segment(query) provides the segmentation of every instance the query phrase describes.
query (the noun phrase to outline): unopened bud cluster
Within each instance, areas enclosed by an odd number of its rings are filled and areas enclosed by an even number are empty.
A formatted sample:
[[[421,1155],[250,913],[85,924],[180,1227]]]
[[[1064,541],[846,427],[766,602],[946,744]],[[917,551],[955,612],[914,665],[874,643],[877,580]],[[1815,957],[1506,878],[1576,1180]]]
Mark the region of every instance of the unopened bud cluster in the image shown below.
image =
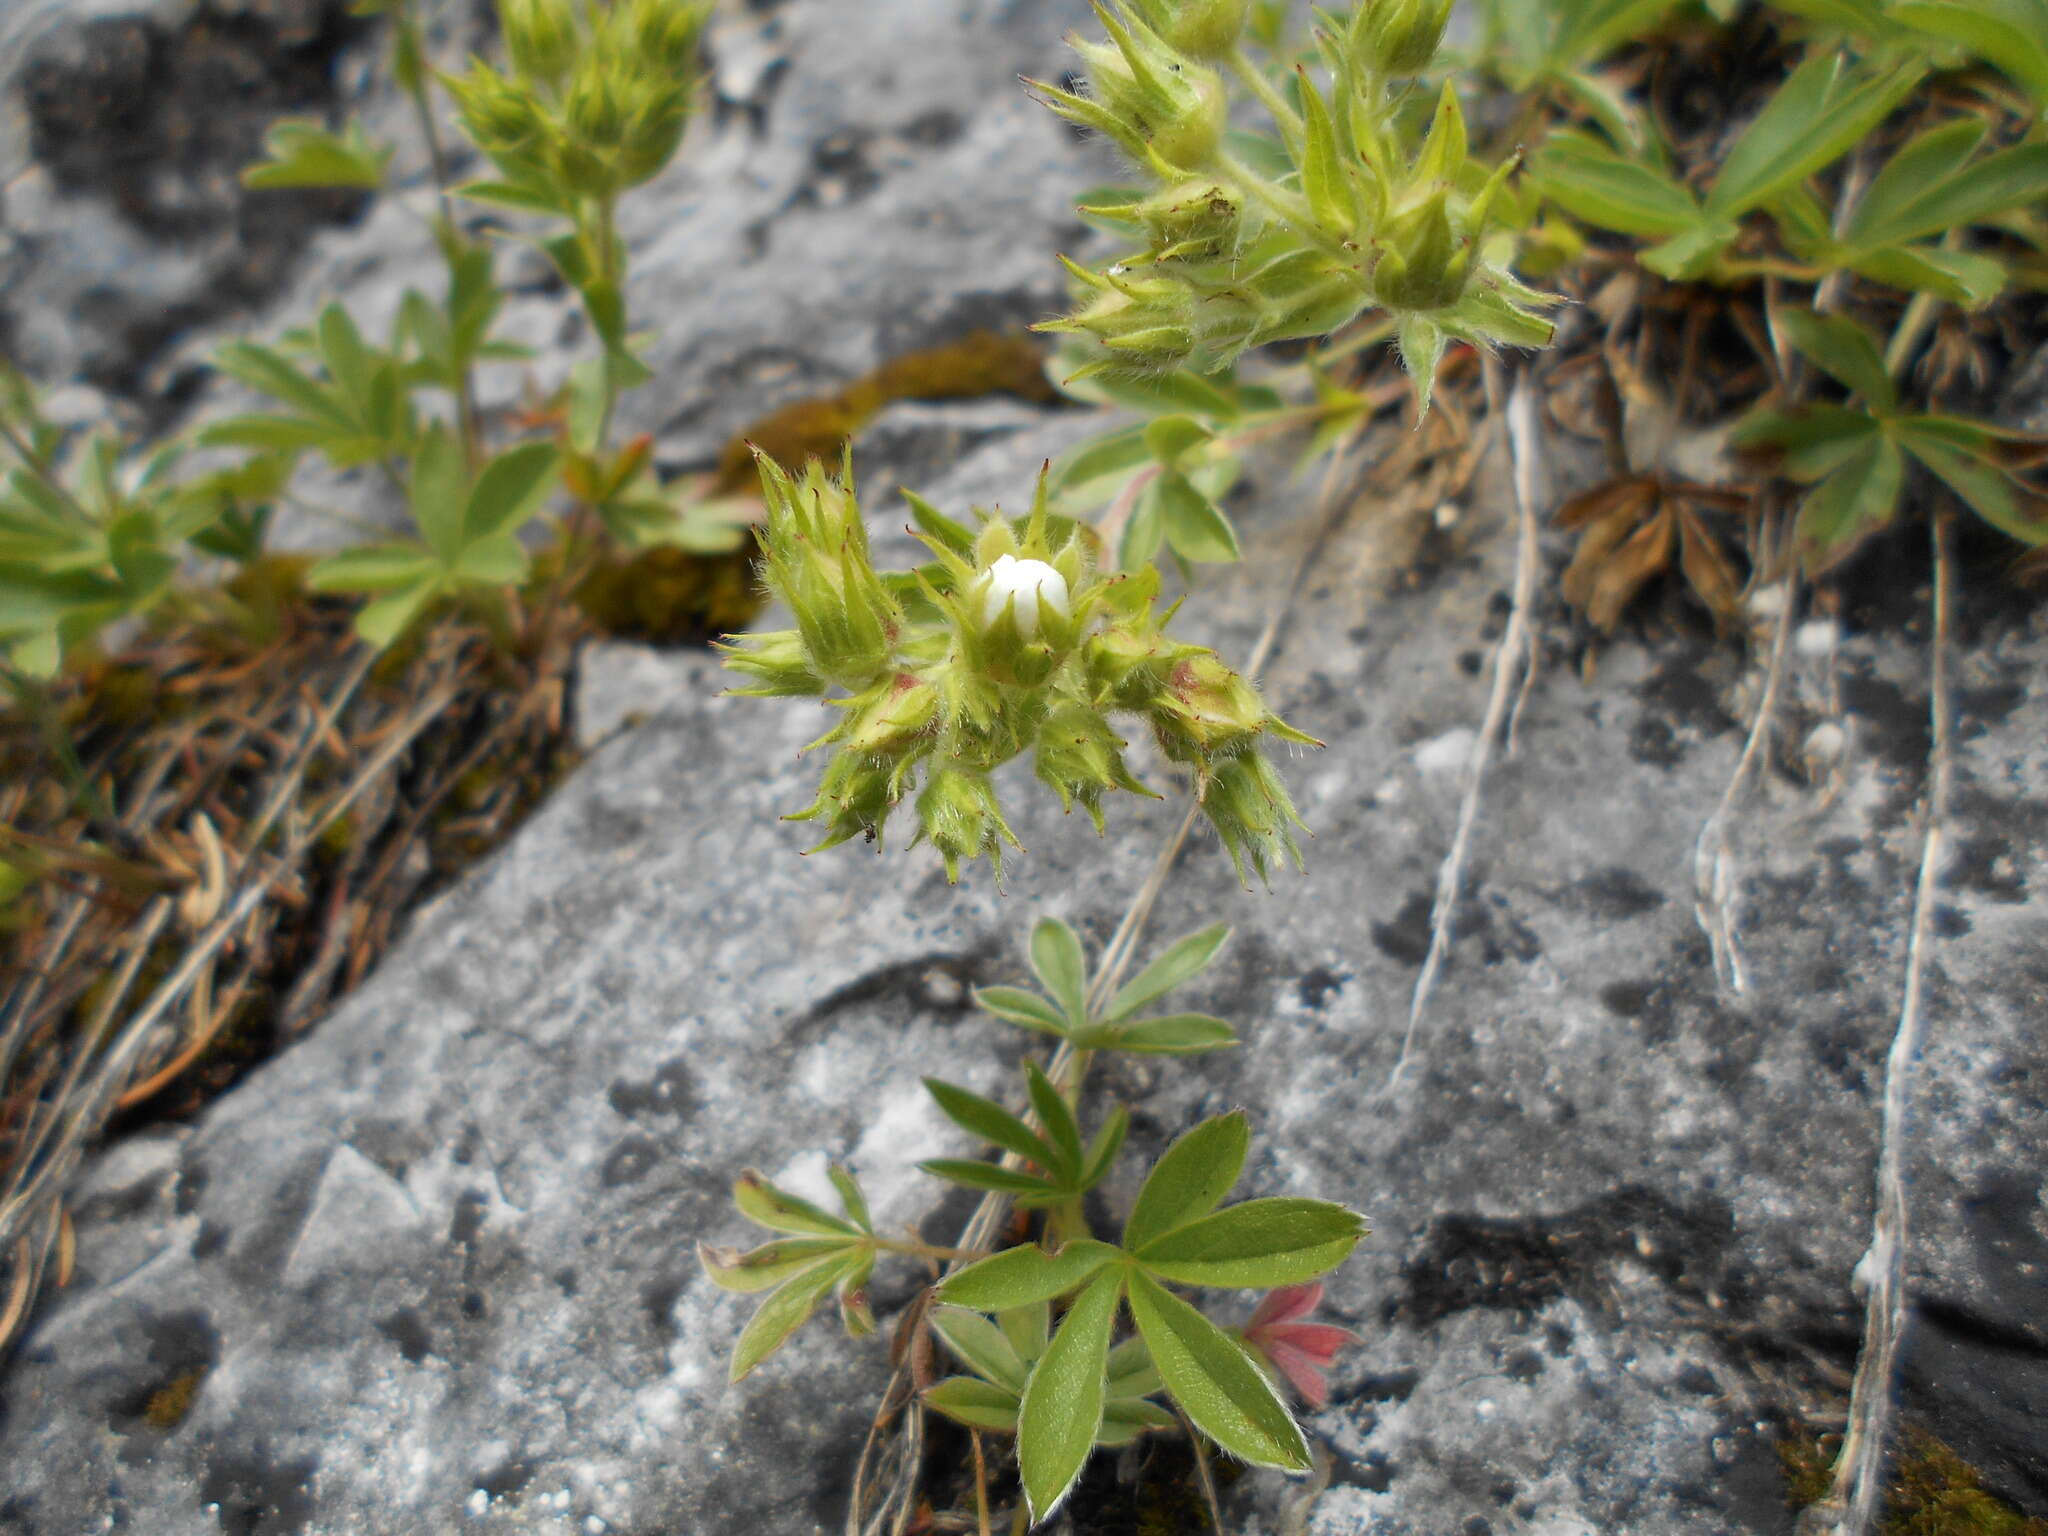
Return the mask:
[[[1037,85],[1054,111],[1115,141],[1156,184],[1149,195],[1083,210],[1129,229],[1144,248],[1099,272],[1070,265],[1084,303],[1076,314],[1044,327],[1092,336],[1101,352],[1084,372],[1158,373],[1184,366],[1212,372],[1262,342],[1327,335],[1375,305],[1398,320],[1401,348],[1423,398],[1448,337],[1479,344],[1545,345],[1553,328],[1538,312],[1547,298],[1521,284],[1504,265],[1514,239],[1497,226],[1509,161],[1489,173],[1470,158],[1459,101],[1447,84],[1421,143],[1395,113],[1396,84],[1428,67],[1441,42],[1452,0],[1363,0],[1347,19],[1328,15],[1318,42],[1328,90],[1302,70],[1296,77],[1298,112],[1277,89],[1267,97],[1291,174],[1267,178],[1233,155],[1223,135],[1229,107],[1221,65],[1252,69],[1239,50],[1248,7],[1239,0],[1096,0],[1108,43],[1071,39],[1086,66],[1087,94]]]
[[[1284,785],[1259,748],[1264,737],[1313,744],[1266,709],[1254,687],[1206,648],[1172,641],[1155,609],[1157,570],[1107,575],[1097,570],[1081,530],[1048,517],[1043,477],[1028,519],[987,515],[974,533],[917,502],[922,538],[937,558],[915,572],[881,575],[874,571],[850,473],[832,479],[814,462],[800,480],[757,453],[768,509],[763,541],[767,583],[794,615],[795,629],[736,638],[726,649],[728,666],[752,679],[741,695],[826,697],[843,718],[813,746],[835,748],[813,805],[789,819],[822,823],[821,849],[859,837],[876,842],[899,804],[913,802],[919,841],[930,842],[956,880],[961,864],[986,855],[999,873],[1005,850],[1019,847],[990,777],[1000,765],[1029,752],[1038,776],[1070,811],[1077,802],[1102,827],[1101,797],[1112,789],[1151,795],[1126,764],[1122,719],[1142,722],[1165,757],[1191,770],[1204,811],[1238,870],[1264,876],[1283,857],[1300,862],[1291,828],[1300,824]]]
[[[699,45],[711,0],[500,0],[499,13],[510,69],[503,72],[476,58],[463,74],[446,78],[469,135],[508,180],[572,206],[585,197],[605,200],[649,179],[671,159],[684,133],[697,90]]]

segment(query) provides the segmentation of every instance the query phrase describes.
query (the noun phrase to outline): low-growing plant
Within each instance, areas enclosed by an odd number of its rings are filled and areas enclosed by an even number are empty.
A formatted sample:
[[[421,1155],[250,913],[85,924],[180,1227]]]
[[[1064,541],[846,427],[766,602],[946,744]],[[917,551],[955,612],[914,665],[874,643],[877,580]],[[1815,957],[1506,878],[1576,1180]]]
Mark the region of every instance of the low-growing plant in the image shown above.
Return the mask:
[[[1229,934],[1221,925],[1184,937],[1095,1009],[1082,944],[1067,924],[1044,918],[1031,933],[1031,963],[1044,992],[989,987],[974,994],[983,1011],[1066,1042],[1052,1064],[1025,1063],[1022,1115],[949,1082],[925,1080],[938,1107],[961,1131],[1004,1155],[997,1161],[938,1158],[921,1165],[938,1177],[1045,1213],[1041,1239],[994,1252],[960,1252],[878,1232],[852,1174],[830,1170],[843,1210],[836,1216],[748,1171],[734,1187],[740,1213],[780,1236],[747,1252],[700,1247],[707,1275],[726,1290],[768,1293],[741,1334],[730,1367],[735,1381],[759,1366],[833,1294],[845,1329],[856,1336],[874,1331],[864,1291],[882,1254],[953,1263],[923,1318],[963,1372],[922,1383],[923,1402],[970,1429],[1012,1436],[1028,1517],[1041,1522],[1068,1496],[1092,1452],[1179,1424],[1163,1399],[1223,1450],[1252,1464],[1302,1472],[1311,1465],[1306,1439],[1279,1391],[1284,1381],[1318,1404],[1322,1369],[1348,1334],[1302,1320],[1320,1293],[1301,1289],[1342,1263],[1366,1230],[1356,1213],[1327,1201],[1278,1196],[1222,1204],[1240,1179],[1251,1142],[1247,1117],[1239,1111],[1203,1120],[1172,1143],[1147,1172],[1115,1243],[1092,1234],[1083,1199],[1111,1173],[1130,1122],[1125,1106],[1110,1106],[1090,1136],[1082,1130],[1083,1088],[1092,1055],[1104,1049],[1187,1055],[1237,1044],[1229,1024],[1200,1014],[1134,1018],[1210,964]],[[1244,1326],[1225,1327],[1176,1292],[1186,1287],[1275,1292]]]

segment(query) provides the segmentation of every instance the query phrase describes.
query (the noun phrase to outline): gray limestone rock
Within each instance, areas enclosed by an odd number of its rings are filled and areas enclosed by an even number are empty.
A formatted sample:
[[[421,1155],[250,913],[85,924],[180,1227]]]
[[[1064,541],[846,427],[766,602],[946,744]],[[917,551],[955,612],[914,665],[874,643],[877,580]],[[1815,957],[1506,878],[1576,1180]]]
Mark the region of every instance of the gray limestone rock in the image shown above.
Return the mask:
[[[1029,920],[1053,910],[1101,942],[1175,820],[1172,804],[1120,805],[1106,841],[1015,787],[1027,854],[1000,896],[982,872],[950,889],[923,852],[842,850],[800,859],[801,835],[774,818],[807,799],[814,706],[725,699],[705,658],[627,675],[612,649],[592,658],[646,721],[615,736],[488,866],[413,920],[410,937],[324,1027],[185,1130],[111,1148],[79,1201],[80,1279],[48,1304],[4,1385],[5,1527],[23,1532],[832,1531],[884,1361],[823,1327],[736,1389],[723,1365],[747,1309],[697,1274],[691,1243],[745,1239],[723,1193],[741,1166],[815,1186],[828,1157],[859,1169],[885,1222],[945,1233],[964,1213],[911,1165],[959,1146],[916,1087],[927,1072],[995,1092],[1026,1042],[962,1005],[967,985],[1017,979]],[[1791,1527],[1767,1423],[1773,1408],[1814,1406],[1851,1360],[1859,1317],[1848,1280],[1867,1239],[1878,1076],[1896,1012],[1922,780],[1924,659],[1910,634],[1846,634],[1835,651],[1856,746],[1832,803],[1779,772],[1750,803],[1737,839],[1747,882],[1748,994],[1719,990],[1691,909],[1692,841],[1740,746],[1722,699],[1736,659],[1695,639],[1614,645],[1592,682],[1550,665],[1489,788],[1446,974],[1403,1080],[1388,1088],[1485,680],[1460,663],[1496,632],[1511,544],[1486,492],[1429,561],[1393,582],[1361,525],[1319,559],[1266,678],[1277,706],[1330,745],[1288,766],[1315,837],[1308,876],[1243,893],[1212,845],[1183,857],[1153,930],[1161,937],[1224,918],[1238,934],[1198,1002],[1239,1022],[1247,1049],[1190,1063],[1109,1062],[1099,1081],[1135,1108],[1134,1148],[1149,1155],[1196,1116],[1243,1104],[1257,1129],[1248,1193],[1319,1193],[1366,1210],[1375,1232],[1330,1285],[1328,1308],[1364,1336],[1312,1426],[1329,1462],[1317,1483],[1247,1477],[1231,1496],[1245,1532],[1771,1534]],[[2043,875],[2047,628],[2038,616],[1984,625],[1960,655],[1962,797],[1938,932],[1912,1147],[1917,1318],[1908,1407],[2023,1504],[2048,1499],[2041,1445],[2042,918],[2028,896]],[[1283,594],[1312,532],[1302,496],[1264,482],[1243,503],[1250,563],[1207,579],[1188,630],[1240,655]],[[1025,435],[983,450],[942,502],[1028,481],[1052,441]],[[916,1283],[900,1271],[875,1291],[885,1315]],[[1108,1193],[1129,1200],[1138,1163]]]

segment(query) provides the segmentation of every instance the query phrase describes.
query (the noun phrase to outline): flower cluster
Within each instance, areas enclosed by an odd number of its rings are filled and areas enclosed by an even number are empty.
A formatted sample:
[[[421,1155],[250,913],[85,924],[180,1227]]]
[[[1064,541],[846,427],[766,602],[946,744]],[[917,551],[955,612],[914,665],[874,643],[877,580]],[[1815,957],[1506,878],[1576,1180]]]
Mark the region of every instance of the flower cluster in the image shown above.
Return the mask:
[[[1088,95],[1036,84],[1053,111],[1114,141],[1154,182],[1153,189],[1098,202],[1083,211],[1130,233],[1144,248],[1097,272],[1069,264],[1084,301],[1077,313],[1043,328],[1089,335],[1101,348],[1087,372],[1158,373],[1185,366],[1209,373],[1263,342],[1328,335],[1374,305],[1396,318],[1402,352],[1426,408],[1431,378],[1449,337],[1480,344],[1545,345],[1553,327],[1536,311],[1548,301],[1507,271],[1514,236],[1496,227],[1509,161],[1489,173],[1470,157],[1460,105],[1447,84],[1421,144],[1396,110],[1396,85],[1429,65],[1441,40],[1451,0],[1366,0],[1318,37],[1328,88],[1297,71],[1292,98],[1258,77],[1239,49],[1247,7],[1227,1],[1117,0],[1113,9],[1095,6],[1110,42],[1071,41],[1087,67]],[[1279,132],[1270,176],[1235,153],[1223,134],[1229,105],[1219,60],[1256,84]]]
[[[800,480],[757,453],[769,512],[763,539],[767,583],[795,617],[795,629],[734,638],[726,664],[749,677],[748,696],[834,696],[843,719],[814,745],[836,747],[813,804],[790,819],[820,821],[824,848],[858,837],[877,841],[893,809],[914,794],[918,830],[957,880],[960,863],[987,855],[999,874],[1004,850],[1018,847],[990,777],[998,766],[1029,751],[1038,776],[1069,810],[1079,803],[1101,829],[1104,792],[1150,793],[1129,770],[1114,717],[1142,720],[1164,757],[1191,770],[1204,811],[1242,878],[1248,868],[1263,878],[1282,855],[1300,863],[1291,828],[1300,824],[1283,782],[1259,748],[1264,737],[1315,744],[1267,710],[1254,687],[1206,648],[1171,640],[1155,607],[1160,578],[1150,565],[1134,575],[1098,571],[1087,532],[1047,512],[1043,476],[1028,519],[986,514],[974,532],[911,496],[921,538],[937,558],[912,573],[875,572],[849,469],[835,480],[814,462]]]
[[[699,40],[712,6],[705,0],[619,0],[585,5],[576,0],[501,0],[500,19],[512,69],[503,73],[477,58],[462,75],[445,77],[468,133],[513,188],[525,192],[540,206],[572,205],[583,196],[603,201],[648,179],[668,163],[682,138],[697,90]]]

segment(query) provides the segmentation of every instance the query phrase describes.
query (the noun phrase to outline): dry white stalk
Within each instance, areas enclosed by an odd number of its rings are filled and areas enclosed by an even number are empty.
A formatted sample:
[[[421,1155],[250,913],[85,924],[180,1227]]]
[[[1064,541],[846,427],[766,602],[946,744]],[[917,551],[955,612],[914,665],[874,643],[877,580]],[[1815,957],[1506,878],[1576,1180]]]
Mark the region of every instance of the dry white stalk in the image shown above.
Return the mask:
[[[1397,1061],[1382,1090],[1391,1094],[1411,1058],[1413,1045],[1446,954],[1472,835],[1480,809],[1485,776],[1495,748],[1508,730],[1511,710],[1519,714],[1517,683],[1534,670],[1536,659],[1531,616],[1539,568],[1538,533],[1535,506],[1540,457],[1534,393],[1524,376],[1518,375],[1508,395],[1504,417],[1519,531],[1516,576],[1509,619],[1494,655],[1492,686],[1486,712],[1467,759],[1463,799],[1453,840],[1441,866],[1432,910],[1430,945],[1412,994],[1410,1014]],[[1499,364],[1488,359],[1488,392],[1497,404]]]
[[[1915,894],[1900,1015],[1886,1064],[1872,1240],[1855,1273],[1867,1288],[1863,1344],[1853,1380],[1846,1427],[1829,1494],[1801,1517],[1802,1536],[1870,1536],[1882,1512],[1883,1476],[1895,1404],[1896,1365],[1909,1321],[1907,1148],[1912,1080],[1925,1032],[1924,978],[1953,777],[1947,649],[1952,598],[1945,519],[1934,519],[1934,624],[1930,661],[1932,743],[1924,838]]]

